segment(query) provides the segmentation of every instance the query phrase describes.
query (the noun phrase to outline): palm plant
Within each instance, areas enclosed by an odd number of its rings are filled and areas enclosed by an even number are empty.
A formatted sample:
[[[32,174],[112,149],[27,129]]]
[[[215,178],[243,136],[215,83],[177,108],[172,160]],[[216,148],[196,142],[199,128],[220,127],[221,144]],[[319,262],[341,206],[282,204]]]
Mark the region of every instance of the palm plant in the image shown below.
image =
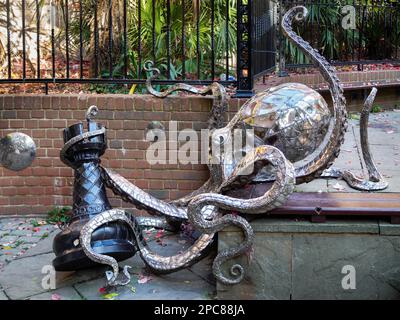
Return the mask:
[[[214,1],[214,48],[216,73],[222,72],[226,50],[231,58],[236,53],[236,0],[220,0],[203,2],[199,1],[170,1],[170,11],[168,20],[167,1],[131,1],[130,13],[128,17],[130,26],[136,26],[128,31],[129,46],[136,54],[131,55],[133,66],[132,71],[136,76],[140,68],[138,64],[139,38],[141,47],[141,61],[154,60],[156,66],[162,69],[165,76],[174,79],[180,76],[193,77],[198,71],[198,61],[204,77],[210,77],[211,67],[212,38],[211,21],[212,10],[211,5]],[[141,14],[141,25],[140,32],[138,27],[139,23],[139,2]],[[229,19],[226,18],[226,7],[227,1],[229,8]],[[183,75],[183,61],[185,61],[185,75]],[[170,75],[165,73],[170,68]],[[184,35],[181,33],[184,28]]]
[[[144,62],[148,60],[154,60],[156,66],[161,69],[164,76],[176,79],[180,77],[193,78],[200,71],[203,78],[209,78],[211,74],[211,46],[212,40],[211,19],[212,11],[211,4],[214,3],[214,62],[216,75],[224,71],[226,54],[228,52],[229,59],[233,60],[236,50],[236,0],[193,1],[171,0],[152,1],[146,0],[126,0],[127,8],[127,37],[128,77],[135,78],[147,76],[142,71]],[[81,25],[78,12],[80,1],[70,0],[70,34],[72,51],[79,51],[81,32],[86,59],[93,62],[94,48],[94,9],[97,2],[98,24],[98,53],[99,69],[103,76],[109,77],[109,19],[110,1],[102,0],[82,0],[83,20]],[[124,53],[123,0],[114,0],[111,7],[113,28],[112,32],[113,48],[112,53],[113,77],[123,76],[125,58]],[[170,15],[168,20],[167,2],[170,3]],[[92,64],[91,73],[94,74],[96,66]],[[225,14],[228,4],[228,20]],[[59,37],[63,38],[64,34],[60,33]],[[141,17],[139,21],[139,5]],[[183,36],[182,31],[183,26],[185,31]]]

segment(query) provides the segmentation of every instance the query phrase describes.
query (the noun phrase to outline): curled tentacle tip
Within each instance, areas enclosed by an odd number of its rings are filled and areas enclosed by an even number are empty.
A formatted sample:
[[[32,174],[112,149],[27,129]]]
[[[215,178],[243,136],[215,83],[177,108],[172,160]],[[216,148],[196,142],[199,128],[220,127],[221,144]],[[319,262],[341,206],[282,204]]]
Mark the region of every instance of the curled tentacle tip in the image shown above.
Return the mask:
[[[237,264],[235,264],[231,266],[230,270],[230,274],[235,277],[239,277],[236,279],[240,279],[239,282],[241,281],[244,275],[244,269],[241,265]]]
[[[235,264],[230,268],[229,272],[232,277],[228,278],[224,276],[220,273],[219,272],[215,274],[215,275],[220,282],[226,285],[234,285],[239,283],[243,280],[244,276],[244,269],[241,265],[237,264]]]
[[[128,269],[132,268],[130,267],[132,266],[127,265],[123,267],[123,272],[126,277],[130,279],[130,275]]]
[[[296,21],[301,21],[307,17],[308,13],[308,9],[304,6],[297,6],[292,9],[295,11],[299,11],[295,16]]]
[[[153,70],[154,62],[150,60],[149,60],[145,62],[144,65],[144,69],[147,71],[151,71]]]
[[[378,91],[376,87],[372,87],[370,94],[370,96],[376,96],[377,92]]]
[[[86,112],[86,119],[87,121],[91,121],[93,117],[97,115],[99,110],[97,106],[93,105],[89,107]]]

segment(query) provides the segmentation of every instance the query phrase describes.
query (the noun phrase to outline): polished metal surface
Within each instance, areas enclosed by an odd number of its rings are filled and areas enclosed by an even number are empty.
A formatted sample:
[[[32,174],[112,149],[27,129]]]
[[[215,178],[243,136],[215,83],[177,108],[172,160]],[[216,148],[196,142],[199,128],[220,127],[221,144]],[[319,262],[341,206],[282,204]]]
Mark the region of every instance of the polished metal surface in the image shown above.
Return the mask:
[[[26,168],[31,165],[35,158],[36,154],[36,145],[31,137],[23,133],[15,132],[16,133],[11,133],[0,139],[0,164],[9,170],[18,171],[22,170]]]
[[[284,153],[286,158],[292,162],[296,162],[303,159],[317,149],[322,142],[328,130],[331,116],[327,103],[319,93],[303,84],[297,83],[287,83],[269,89],[257,94],[247,102],[242,110],[242,121],[249,127],[254,129],[256,135],[266,144],[275,146]]]

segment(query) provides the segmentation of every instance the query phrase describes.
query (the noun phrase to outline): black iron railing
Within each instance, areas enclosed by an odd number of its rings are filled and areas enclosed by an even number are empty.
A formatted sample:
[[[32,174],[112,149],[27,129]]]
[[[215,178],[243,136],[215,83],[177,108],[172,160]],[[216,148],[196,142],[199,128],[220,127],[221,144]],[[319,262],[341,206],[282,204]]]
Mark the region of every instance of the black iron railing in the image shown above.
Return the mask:
[[[298,33],[315,47],[334,65],[357,65],[360,71],[365,64],[400,63],[400,4],[398,0],[311,0],[281,0],[280,3],[282,12],[295,5],[303,5],[308,8],[309,14],[305,22],[296,27]],[[285,39],[280,38],[277,46],[281,48],[279,61],[285,60],[286,68],[301,67],[310,67],[309,62],[302,53]],[[280,70],[284,69],[285,65],[281,65]]]
[[[13,1],[5,0],[0,5],[0,25],[6,32],[6,37],[0,37],[6,49],[0,55],[6,58],[3,62],[7,72],[0,75],[0,83],[80,83],[103,84],[143,84],[147,76],[143,68],[146,60],[152,60],[162,73],[161,79],[157,82],[168,84],[182,81],[193,84],[207,84],[216,80],[227,85],[238,85],[237,74],[240,74],[240,89],[248,91],[250,71],[237,70],[237,64],[246,68],[250,60],[250,50],[247,57],[240,55],[245,63],[237,63],[238,49],[243,52],[243,46],[251,37],[243,38],[250,30],[248,9],[250,1],[234,0],[185,1],[157,0],[59,0],[49,1],[29,0]],[[239,37],[235,31],[239,28],[244,32]]]
[[[296,25],[297,31],[334,64],[357,64],[361,68],[366,63],[400,62],[400,6],[398,1],[382,0],[234,0],[67,0],[0,0],[0,83],[42,83],[46,85],[53,83],[83,83],[97,85],[127,85],[138,84],[136,91],[140,90],[148,75],[143,67],[146,61],[152,60],[161,71],[160,84],[183,82],[191,84],[208,84],[214,81],[236,86],[238,96],[249,96],[252,91],[254,78],[277,69],[282,76],[285,68],[311,66],[302,53],[283,38],[278,25],[286,9],[294,5],[303,4],[309,9],[310,14],[306,21]],[[352,6],[355,14],[354,28],[346,29],[341,25],[346,13],[341,12],[345,5]]]
[[[296,24],[295,30],[315,48],[319,50],[333,65],[358,65],[358,70],[362,70],[364,65],[385,63],[400,64],[400,2],[396,0],[274,0],[253,0],[253,7],[255,7],[253,21],[255,21],[253,29],[253,75],[257,77],[274,70],[281,76],[287,75],[286,69],[313,67],[301,51],[284,38],[278,26],[287,9],[296,5],[303,5],[308,8],[309,14],[305,22]]]

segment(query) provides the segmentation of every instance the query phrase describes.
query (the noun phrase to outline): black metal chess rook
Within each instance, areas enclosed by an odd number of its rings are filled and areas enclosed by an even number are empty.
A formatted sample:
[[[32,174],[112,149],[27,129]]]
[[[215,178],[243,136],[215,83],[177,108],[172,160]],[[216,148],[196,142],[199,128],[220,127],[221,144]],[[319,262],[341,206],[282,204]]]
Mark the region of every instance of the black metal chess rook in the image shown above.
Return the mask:
[[[106,192],[100,165],[100,158],[104,153],[107,147],[106,137],[105,132],[73,144],[64,154],[64,158],[74,170],[73,206],[71,219],[66,227],[54,238],[53,248],[56,258],[52,261],[56,271],[65,271],[76,270],[92,266],[96,264],[86,256],[79,242],[80,229],[92,217],[111,208]],[[124,260],[134,255],[136,251],[135,241],[131,230],[122,222],[113,222],[99,228],[94,232],[91,245],[96,252],[112,256],[119,261]],[[77,123],[64,130],[64,143],[85,133],[83,123]],[[104,128],[101,124],[92,121],[87,115],[88,133]]]

